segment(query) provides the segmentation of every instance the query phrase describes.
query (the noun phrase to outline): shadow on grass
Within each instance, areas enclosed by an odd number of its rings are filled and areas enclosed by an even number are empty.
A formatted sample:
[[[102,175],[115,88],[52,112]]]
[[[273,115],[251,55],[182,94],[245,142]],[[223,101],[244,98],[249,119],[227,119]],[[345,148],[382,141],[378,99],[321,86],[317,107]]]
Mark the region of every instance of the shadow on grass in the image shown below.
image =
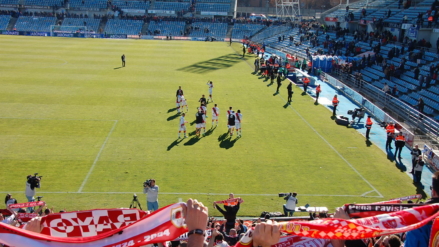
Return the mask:
[[[181,68],[180,68],[176,70],[180,71],[199,74],[203,74],[214,71],[231,67],[236,64],[242,62],[242,58],[239,54],[231,53],[233,54],[229,54],[197,63]]]
[[[124,67],[117,67],[113,69],[116,70]]]
[[[387,149],[386,151],[387,155],[387,159],[392,162],[396,160],[395,159],[394,155],[392,151]]]
[[[422,183],[417,183],[415,184],[416,188],[416,194],[421,194],[422,198],[422,199],[426,199],[427,197],[427,195],[424,190],[424,185],[423,187]]]
[[[226,139],[228,135],[228,132],[227,132],[223,134],[218,137],[218,141],[220,142]]]
[[[190,146],[195,144],[201,139],[195,136],[194,136],[185,143],[183,144],[186,146]]]
[[[183,141],[183,139],[178,139],[176,140],[170,144],[167,148],[167,151],[170,151],[174,146],[178,146],[179,143]]]
[[[221,141],[219,145],[221,147],[219,148],[229,149],[233,147],[236,142],[239,138],[240,137],[235,137],[237,138],[233,139],[233,141],[231,137],[228,138],[226,138]],[[227,134],[226,135],[227,137]]]
[[[196,120],[194,120],[189,124],[192,126],[195,124]]]
[[[167,118],[167,121],[171,121],[175,119],[179,116],[181,115],[178,113],[175,114]]]
[[[169,113],[173,112],[177,110],[177,108],[171,108],[169,109],[168,109],[167,113]]]
[[[395,163],[396,161],[395,165],[401,172],[405,172],[407,171],[407,167],[402,163],[401,159],[395,159]]]
[[[216,129],[216,125],[214,128],[211,128],[206,131],[204,135],[206,137],[211,135],[212,133],[213,135],[213,131]]]

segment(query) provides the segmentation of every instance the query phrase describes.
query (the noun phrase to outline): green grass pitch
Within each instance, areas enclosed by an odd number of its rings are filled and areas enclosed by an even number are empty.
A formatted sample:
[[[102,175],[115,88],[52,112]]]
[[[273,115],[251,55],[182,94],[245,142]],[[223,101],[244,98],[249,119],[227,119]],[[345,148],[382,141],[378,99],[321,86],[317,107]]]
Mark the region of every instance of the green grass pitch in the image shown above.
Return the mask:
[[[408,175],[400,172],[376,145],[366,146],[364,137],[354,130],[337,126],[330,118],[330,111],[321,105],[315,106],[310,96],[300,96],[301,90],[295,86],[292,106],[286,108],[286,81],[278,96],[273,96],[274,89],[261,79],[251,74],[254,56],[248,55],[244,60],[239,55],[242,50],[240,44],[209,42],[124,40],[0,36],[1,75],[0,86],[0,159],[2,170],[0,185],[2,193],[12,192],[19,202],[26,201],[24,193],[26,175],[37,172],[43,176],[42,187],[38,192],[51,208],[73,210],[129,206],[134,191],[138,194],[141,203],[145,207],[145,196],[141,194],[143,181],[154,177],[160,187],[159,203],[162,207],[182,199],[195,198],[210,206],[215,201],[227,198],[226,194],[233,192],[245,200],[239,215],[258,215],[263,211],[281,211],[284,201],[275,195],[280,192],[298,192],[299,205],[326,206],[331,210],[345,203],[374,202],[417,193]],[[215,82],[213,96],[221,111],[219,126],[203,138],[189,138],[177,141],[179,116],[172,110],[175,106],[175,91],[182,85],[189,107],[186,120],[192,123],[200,95],[208,93],[207,80]],[[226,111],[230,105],[243,112],[243,138],[223,139],[226,129]],[[126,54],[126,67],[121,69],[121,54]],[[195,125],[188,125],[189,133],[195,129]],[[210,209],[210,214],[218,216],[218,211]],[[212,126],[208,117],[208,129]]]

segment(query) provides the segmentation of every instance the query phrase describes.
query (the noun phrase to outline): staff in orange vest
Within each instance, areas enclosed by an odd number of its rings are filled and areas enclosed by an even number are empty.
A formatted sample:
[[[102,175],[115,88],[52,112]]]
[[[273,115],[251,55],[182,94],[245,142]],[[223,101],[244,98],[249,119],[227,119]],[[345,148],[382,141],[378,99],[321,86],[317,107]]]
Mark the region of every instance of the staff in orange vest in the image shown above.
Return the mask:
[[[336,109],[339,103],[339,101],[337,97],[337,95],[334,95],[332,102],[333,108],[333,116],[337,115],[336,114]]]
[[[304,94],[307,94],[307,88],[310,81],[310,79],[306,77],[303,77],[302,79],[304,91]]]
[[[318,104],[318,101],[319,95],[321,91],[321,88],[319,83],[316,88],[316,99],[315,103]]]
[[[396,136],[395,141],[396,150],[395,152],[395,156],[396,158],[399,150],[399,152],[398,158],[402,159],[401,158],[401,153],[402,149],[405,145],[405,137],[402,132],[399,132],[398,136]]]
[[[373,124],[372,119],[371,121],[371,117],[370,114],[367,118],[366,123],[366,129],[367,127],[366,134],[366,138],[369,139],[369,135],[371,128]]]
[[[386,127],[387,137],[386,146],[386,150],[388,149],[392,149],[391,144],[394,135],[395,129],[393,122],[390,122]]]

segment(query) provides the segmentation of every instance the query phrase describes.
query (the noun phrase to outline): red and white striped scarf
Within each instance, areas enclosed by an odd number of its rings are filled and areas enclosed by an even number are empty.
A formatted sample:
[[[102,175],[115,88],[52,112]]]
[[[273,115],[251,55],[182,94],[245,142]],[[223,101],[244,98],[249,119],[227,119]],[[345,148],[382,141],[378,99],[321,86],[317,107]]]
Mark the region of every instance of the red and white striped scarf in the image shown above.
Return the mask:
[[[152,243],[174,240],[187,231],[182,213],[182,203],[177,203],[163,208],[147,216],[142,218],[139,211],[131,209],[122,209],[118,212],[110,210],[90,210],[92,216],[81,215],[82,212],[71,212],[69,217],[62,217],[46,218],[43,225],[48,228],[42,230],[49,235],[31,232],[0,223],[0,242],[12,246],[34,246],[38,247],[49,246],[69,247],[102,246],[107,247],[140,246]],[[291,236],[283,237],[275,247],[299,247],[307,243],[317,247],[330,246],[328,239],[350,240],[370,238],[384,235],[400,233],[416,229],[439,217],[439,204],[429,204],[394,212],[358,219],[347,220],[330,218],[311,221],[293,221],[279,223],[280,230],[285,233],[291,234]],[[241,247],[248,246],[251,242],[251,234],[249,230],[235,247]],[[434,221],[432,233],[432,243],[439,239],[439,222]],[[76,237],[61,237],[67,235],[74,232]],[[133,218],[141,218],[131,224]]]

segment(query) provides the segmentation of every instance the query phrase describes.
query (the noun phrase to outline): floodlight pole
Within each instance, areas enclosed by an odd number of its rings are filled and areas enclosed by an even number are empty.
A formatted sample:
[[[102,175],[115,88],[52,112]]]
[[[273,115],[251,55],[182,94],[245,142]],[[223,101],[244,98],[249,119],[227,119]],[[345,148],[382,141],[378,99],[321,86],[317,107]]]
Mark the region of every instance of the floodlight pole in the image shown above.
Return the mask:
[[[300,16],[300,0],[276,0],[276,15],[282,19],[284,19],[288,17],[292,20],[294,20],[294,17]]]

